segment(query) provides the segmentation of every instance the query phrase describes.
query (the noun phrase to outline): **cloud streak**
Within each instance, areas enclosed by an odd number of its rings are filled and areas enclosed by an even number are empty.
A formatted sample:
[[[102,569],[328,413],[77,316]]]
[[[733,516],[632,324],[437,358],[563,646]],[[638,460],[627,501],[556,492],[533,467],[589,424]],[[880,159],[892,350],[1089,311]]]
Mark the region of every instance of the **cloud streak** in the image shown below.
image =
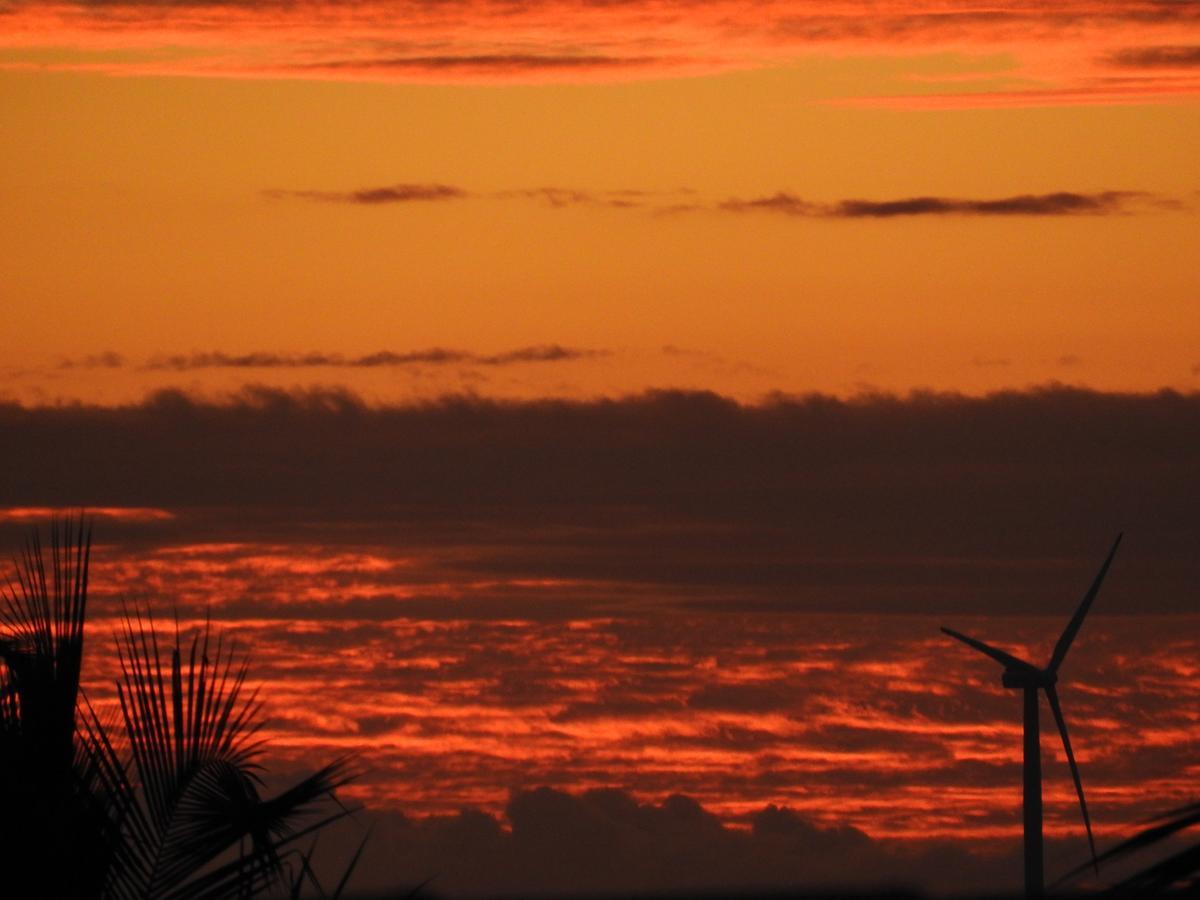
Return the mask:
[[[364,369],[430,366],[470,366],[499,367],[528,364],[569,362],[609,356],[609,350],[570,347],[557,344],[529,346],[492,354],[487,354],[436,347],[422,350],[400,352],[384,350],[356,356],[318,352],[292,354],[261,351],[239,354],[216,351],[155,356],[137,368],[153,371],[185,371],[207,369],[287,369],[320,368]],[[76,360],[68,359],[59,364],[61,368],[112,368],[126,365],[124,358],[114,353],[103,353]]]
[[[298,199],[332,203],[344,203],[369,206],[391,204],[455,200],[470,196],[467,192],[457,187],[441,184],[421,184],[402,183],[385,186],[366,188],[346,192],[307,190],[266,189],[263,194],[270,199]]]
[[[639,189],[589,190],[549,186],[498,191],[480,195],[459,187],[436,184],[401,184],[344,191],[266,189],[263,195],[273,199],[295,199],[368,206],[481,197],[503,200],[531,200],[550,208],[600,207],[646,211],[656,215],[672,215],[710,210],[735,213],[766,212],[812,219],[898,219],[922,216],[996,217],[1029,216],[1043,217],[1128,214],[1147,207],[1160,210],[1181,208],[1179,201],[1142,191],[1114,190],[1095,192],[1060,191],[1037,194],[1028,193],[996,198],[964,198],[920,196],[881,200],[845,199],[830,202],[809,200],[786,190],[751,198],[730,198],[713,204],[702,201],[694,190],[652,191]],[[696,198],[680,202],[680,198]]]
[[[518,53],[479,54],[384,57],[367,56],[351,59],[322,61],[297,67],[305,70],[332,73],[344,71],[383,73],[389,72],[430,73],[463,73],[476,76],[545,73],[590,73],[627,70],[650,70],[688,64],[687,60],[675,61],[659,57],[633,56],[608,56],[595,54],[561,55]]]
[[[555,209],[582,206],[599,206],[617,208],[645,208],[660,209],[665,199],[677,203],[677,198],[694,194],[693,190],[685,188],[669,191],[654,191],[631,188],[592,190],[554,186],[512,189],[485,193],[476,193],[460,187],[440,184],[397,184],[377,187],[368,187],[350,191],[336,191],[297,189],[265,189],[262,196],[275,200],[293,199],[368,206],[430,201],[442,201],[475,198],[534,201]]]
[[[972,199],[926,196],[877,201],[858,199],[850,199],[829,203],[811,202],[791,193],[782,191],[771,195],[747,199],[733,198],[720,203],[718,209],[729,212],[772,212],[796,217],[838,219],[884,219],[923,216],[1066,216],[1114,214],[1128,211],[1131,204],[1148,196],[1142,192],[1110,191],[1095,193],[1057,192],[1042,194],[1025,194],[993,199]]]
[[[1132,47],[1125,48],[1105,57],[1105,62],[1116,67],[1139,69],[1187,69],[1200,67],[1200,45],[1180,46]]]

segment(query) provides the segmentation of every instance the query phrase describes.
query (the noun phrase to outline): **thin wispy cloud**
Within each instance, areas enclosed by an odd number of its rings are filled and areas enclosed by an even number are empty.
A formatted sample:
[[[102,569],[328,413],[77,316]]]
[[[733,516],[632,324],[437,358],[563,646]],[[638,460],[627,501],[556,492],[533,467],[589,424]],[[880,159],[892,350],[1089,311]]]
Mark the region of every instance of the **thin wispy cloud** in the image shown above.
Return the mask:
[[[120,368],[126,365],[126,359],[120,354],[113,351],[105,351],[94,354],[90,354],[78,359],[64,359],[59,364],[59,368],[65,369],[76,368]]]
[[[635,189],[626,189],[595,191],[557,187],[539,187],[498,192],[492,196],[501,199],[522,199],[533,200],[554,208],[563,208],[577,206],[602,206],[616,208],[644,208],[665,194]],[[668,194],[676,194],[681,192],[668,192]]]
[[[344,191],[267,189],[262,193],[270,199],[295,199],[334,203],[342,203],[364,205],[376,205],[455,200],[471,196],[461,188],[442,184],[423,184],[402,183]]]
[[[641,208],[661,209],[664,203],[678,204],[679,198],[693,195],[695,191],[688,188],[658,191],[635,188],[591,189],[557,186],[543,186],[486,192],[472,191],[462,187],[435,183],[401,183],[340,191],[307,189],[266,189],[261,193],[269,199],[278,200],[290,199],[369,206],[431,201],[444,201],[465,199],[526,200],[557,209],[582,206],[636,209]]]
[[[878,200],[854,198],[831,201],[814,201],[786,190],[749,198],[734,197],[715,202],[705,202],[694,189],[685,188],[659,191],[631,188],[594,190],[553,186],[511,189],[491,192],[474,192],[462,187],[439,184],[400,184],[344,191],[267,189],[263,194],[272,199],[295,199],[369,206],[473,198],[531,201],[555,210],[582,207],[640,210],[660,217],[712,210],[737,213],[764,212],[814,219],[879,219],[948,216],[1000,217],[1009,216],[1071,216],[1134,213],[1144,209],[1177,210],[1184,207],[1180,201],[1142,191],[1114,190],[1095,192],[1060,191],[1036,194],[1028,193],[996,198],[970,198],[935,196],[917,196]]]
[[[1107,64],[1119,67],[1141,69],[1186,69],[1200,67],[1200,46],[1196,45],[1175,46],[1131,47],[1122,49],[1103,58]]]
[[[340,368],[363,369],[417,366],[484,366],[493,367],[534,363],[553,363],[592,359],[607,355],[609,350],[571,347],[556,344],[523,347],[498,353],[487,354],[436,347],[427,349],[401,352],[386,350],[360,355],[315,352],[293,354],[269,352],[255,352],[236,354],[218,351],[165,355],[154,357],[141,365],[141,369],[181,371],[204,369],[273,369]],[[88,358],[69,365],[89,366]]]
[[[169,521],[176,517],[170,511],[161,509],[137,507],[97,507],[87,507],[86,513],[88,517],[127,523],[148,523]],[[43,523],[68,518],[79,513],[81,509],[68,507],[0,507],[0,522],[11,523]]]
[[[1058,192],[1043,194],[1024,194],[992,199],[960,198],[925,196],[885,200],[849,199],[828,203],[810,201],[792,193],[783,191],[770,195],[748,199],[732,198],[719,204],[718,208],[723,211],[740,213],[761,211],[808,218],[847,219],[882,219],[921,216],[1059,216],[1115,214],[1130,211],[1135,202],[1150,198],[1146,193],[1130,191],[1108,191],[1096,193]]]
[[[594,54],[577,54],[491,53],[487,54],[437,55],[421,55],[386,57],[362,57],[349,59],[329,60],[296,66],[301,70],[334,72],[341,71],[372,72],[414,72],[419,73],[454,72],[480,75],[549,72],[583,72],[611,70],[657,68],[681,63],[659,57],[635,56],[609,56]]]

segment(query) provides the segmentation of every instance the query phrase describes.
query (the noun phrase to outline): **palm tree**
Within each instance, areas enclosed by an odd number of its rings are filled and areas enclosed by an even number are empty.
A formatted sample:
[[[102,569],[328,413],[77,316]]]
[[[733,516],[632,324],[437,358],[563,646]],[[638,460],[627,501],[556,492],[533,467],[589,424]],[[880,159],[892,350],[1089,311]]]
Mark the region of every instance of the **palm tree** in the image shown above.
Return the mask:
[[[31,535],[6,587],[0,614],[0,739],[0,852],[5,873],[25,873],[45,886],[46,894],[67,897],[97,897],[108,872],[116,831],[86,745],[77,740],[76,717],[83,645],[90,536],[55,522],[51,532],[51,563],[49,572],[37,534]],[[62,865],[62,848],[72,848],[71,865]]]
[[[245,691],[246,665],[207,625],[188,642],[176,632],[164,655],[153,621],[127,612],[117,648],[121,673],[116,685],[120,711],[104,718],[89,703],[80,688],[91,534],[82,517],[76,522],[56,522],[51,527],[49,565],[36,533],[29,538],[0,603],[0,866],[7,879],[19,877],[47,896],[93,900],[219,900],[250,897],[281,886],[298,898],[305,882],[316,884],[308,853],[299,850],[299,842],[349,812],[340,805],[322,814],[322,803],[354,775],[349,760],[338,759],[272,797],[261,793],[261,701]],[[358,858],[356,854],[338,888],[339,894]]]

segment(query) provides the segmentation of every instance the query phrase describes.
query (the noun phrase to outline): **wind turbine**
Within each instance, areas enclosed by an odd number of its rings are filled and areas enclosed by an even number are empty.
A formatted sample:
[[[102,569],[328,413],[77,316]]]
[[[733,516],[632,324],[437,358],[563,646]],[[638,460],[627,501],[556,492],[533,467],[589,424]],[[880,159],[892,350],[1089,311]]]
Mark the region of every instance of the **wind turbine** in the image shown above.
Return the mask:
[[[1080,777],[1055,687],[1059,669],[1104,579],[1123,536],[1119,533],[1113,546],[1089,589],[1056,644],[1048,664],[1041,668],[969,636],[944,627],[943,632],[1000,663],[1005,668],[1001,680],[1004,687],[1024,691],[1023,782],[1024,869],[1026,896],[1041,896],[1044,890],[1041,771],[1038,690],[1045,691],[1061,737],[1079,801],[1094,865],[1096,856],[1091,826]]]

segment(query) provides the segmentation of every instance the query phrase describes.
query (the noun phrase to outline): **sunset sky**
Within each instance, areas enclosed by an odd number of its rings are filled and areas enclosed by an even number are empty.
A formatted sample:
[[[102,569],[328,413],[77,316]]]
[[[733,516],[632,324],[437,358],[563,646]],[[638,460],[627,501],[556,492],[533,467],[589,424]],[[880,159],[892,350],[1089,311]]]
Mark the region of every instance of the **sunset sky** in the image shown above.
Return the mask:
[[[1128,536],[1070,666],[1062,694],[1102,848],[1147,814],[1193,797],[1200,765],[1200,524],[1200,4],[1186,0],[873,0],[377,0],[313,3],[0,0],[0,536],[6,549],[58,509],[94,510],[98,634],[124,599],[195,621],[207,611],[252,647],[270,701],[273,760],[286,770],[355,749],[372,767],[350,792],[380,818],[379,850],[364,871],[371,884],[423,880],[436,859],[445,892],[695,887],[675,858],[709,857],[699,885],[846,883],[865,872],[931,889],[1017,883],[1019,705],[986,662],[938,635],[945,623],[1039,656],[1047,651],[1119,530]],[[1046,732],[1049,874],[1069,869],[1085,850],[1071,784]],[[625,849],[626,885],[567,840],[599,828]],[[515,862],[546,852],[563,866],[536,881]]]

